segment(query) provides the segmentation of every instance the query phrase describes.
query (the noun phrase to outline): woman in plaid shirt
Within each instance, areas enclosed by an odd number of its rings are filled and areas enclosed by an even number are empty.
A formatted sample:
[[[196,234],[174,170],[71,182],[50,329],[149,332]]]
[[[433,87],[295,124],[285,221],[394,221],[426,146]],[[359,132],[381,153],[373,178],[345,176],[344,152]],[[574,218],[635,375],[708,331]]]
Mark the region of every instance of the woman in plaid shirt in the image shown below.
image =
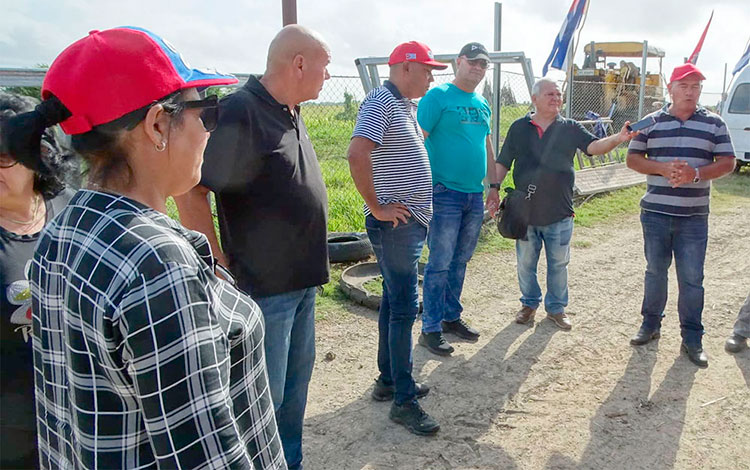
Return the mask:
[[[157,36],[140,28],[124,27],[89,34],[63,51],[48,70],[42,89],[43,102],[34,112],[18,116],[7,126],[10,148],[28,158],[39,158],[39,138],[44,128],[58,123],[72,138],[73,149],[88,161],[88,189],[79,191],[42,233],[33,258],[31,274],[34,365],[40,462],[42,468],[111,469],[169,468],[236,469],[286,469],[276,428],[263,353],[263,322],[255,302],[215,275],[214,261],[205,236],[186,229],[166,216],[166,198],[184,193],[199,181],[203,151],[217,118],[216,98],[200,99],[196,88],[237,83],[234,77],[188,67],[170,45]]]

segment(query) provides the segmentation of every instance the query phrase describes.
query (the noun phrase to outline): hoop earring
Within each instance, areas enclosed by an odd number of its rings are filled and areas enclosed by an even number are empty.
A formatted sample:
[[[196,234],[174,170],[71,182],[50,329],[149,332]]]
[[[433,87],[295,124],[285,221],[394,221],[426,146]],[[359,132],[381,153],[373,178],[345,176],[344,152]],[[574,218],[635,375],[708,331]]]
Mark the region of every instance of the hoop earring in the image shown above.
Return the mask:
[[[155,147],[156,151],[161,152],[163,152],[166,148],[167,144],[166,141],[163,141],[159,143],[161,144],[155,145]]]

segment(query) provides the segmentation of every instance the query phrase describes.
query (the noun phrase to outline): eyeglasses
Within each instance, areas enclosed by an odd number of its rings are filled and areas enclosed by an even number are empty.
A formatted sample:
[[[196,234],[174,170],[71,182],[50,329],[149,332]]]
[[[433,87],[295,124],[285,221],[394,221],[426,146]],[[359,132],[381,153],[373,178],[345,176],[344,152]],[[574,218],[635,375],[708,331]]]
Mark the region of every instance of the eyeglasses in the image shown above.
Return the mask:
[[[9,154],[4,153],[0,153],[0,168],[5,169],[10,168],[14,166],[20,162],[14,158]]]
[[[489,63],[487,60],[483,59],[466,59],[467,63],[472,67],[478,67],[484,70],[488,69],[489,67]]]
[[[164,108],[170,115],[185,109],[202,109],[200,118],[206,131],[211,132],[216,129],[218,121],[218,98],[215,94],[202,100],[185,101],[172,104],[163,104]]]

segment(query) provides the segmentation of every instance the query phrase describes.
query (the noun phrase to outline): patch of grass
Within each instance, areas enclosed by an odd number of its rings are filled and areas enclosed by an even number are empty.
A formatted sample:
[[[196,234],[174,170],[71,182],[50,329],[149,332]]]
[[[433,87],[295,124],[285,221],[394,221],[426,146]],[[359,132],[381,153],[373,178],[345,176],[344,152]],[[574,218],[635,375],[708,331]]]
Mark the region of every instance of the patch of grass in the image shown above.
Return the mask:
[[[583,204],[575,208],[575,225],[585,227],[590,227],[598,223],[626,214],[630,214],[639,212],[639,202],[645,191],[645,184],[595,196]]]
[[[382,276],[375,277],[376,278],[366,282],[363,284],[363,288],[368,292],[372,294],[382,296],[383,292],[382,284],[383,280]]]
[[[345,158],[328,158],[320,161],[321,168],[328,195],[328,230],[332,232],[341,231],[347,232],[354,231],[364,231],[363,200],[356,188],[350,174],[348,162]]]
[[[322,287],[322,291],[319,290],[316,299],[316,312],[315,316],[316,320],[323,321],[334,318],[346,318],[349,314],[348,307],[355,305],[344,293],[339,287],[339,283],[343,270],[351,264],[331,264],[330,277],[330,281]]]
[[[731,174],[712,182],[711,203],[711,208],[720,211],[732,207],[735,203],[736,197],[746,198],[750,198],[750,168],[745,167],[738,173]]]

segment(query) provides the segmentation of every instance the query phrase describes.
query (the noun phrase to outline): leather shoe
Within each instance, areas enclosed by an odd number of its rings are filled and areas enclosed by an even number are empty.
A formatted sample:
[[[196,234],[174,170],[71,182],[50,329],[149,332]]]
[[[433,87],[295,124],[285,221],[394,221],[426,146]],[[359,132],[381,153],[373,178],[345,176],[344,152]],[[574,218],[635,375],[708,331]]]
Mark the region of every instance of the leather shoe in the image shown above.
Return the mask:
[[[690,361],[696,365],[703,368],[708,367],[708,358],[701,345],[689,345],[682,343],[681,349],[686,352]]]
[[[375,380],[375,385],[371,395],[374,400],[379,401],[389,401],[393,399],[395,392],[395,384],[386,384],[380,377]],[[416,398],[423,398],[430,392],[430,386],[416,382],[415,384]]]
[[[737,353],[747,346],[746,340],[748,339],[746,337],[736,334],[731,335],[726,341],[725,346],[725,351],[732,353]]]
[[[450,356],[454,349],[445,339],[442,332],[432,332],[428,333],[422,332],[418,339],[418,343],[426,348],[433,353],[442,356]]]
[[[569,330],[573,327],[568,317],[564,312],[559,314],[547,314],[547,318],[554,322],[556,326],[563,330]]]
[[[536,312],[536,308],[532,308],[528,306],[523,306],[517,313],[515,321],[520,324],[526,324],[533,321]]]
[[[441,325],[443,332],[452,333],[461,338],[471,341],[477,341],[480,336],[479,331],[469,326],[464,320],[459,318],[460,319],[450,322],[442,321]]]
[[[637,334],[631,338],[630,343],[632,345],[642,345],[646,344],[652,340],[660,338],[660,330],[659,328],[652,330],[642,325]]]

